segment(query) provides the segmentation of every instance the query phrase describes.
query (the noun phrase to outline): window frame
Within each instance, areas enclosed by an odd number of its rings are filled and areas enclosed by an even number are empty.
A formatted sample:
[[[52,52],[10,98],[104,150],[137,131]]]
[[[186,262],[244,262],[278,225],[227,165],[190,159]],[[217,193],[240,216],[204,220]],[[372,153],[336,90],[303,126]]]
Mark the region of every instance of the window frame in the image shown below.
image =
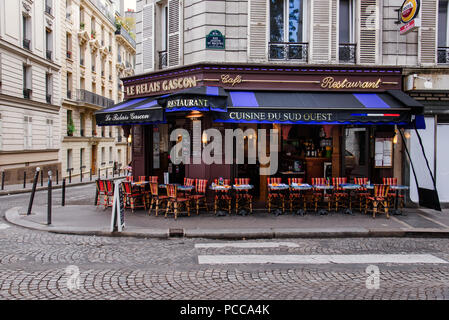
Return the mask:
[[[309,39],[308,34],[308,28],[309,18],[308,14],[309,6],[309,1],[305,0],[301,0],[303,7],[302,12],[303,16],[302,27],[302,42],[290,42],[289,39],[289,0],[281,0],[284,2],[283,11],[283,40],[279,43],[308,43]],[[268,16],[269,22],[271,19],[271,0],[268,3],[268,9],[269,13]],[[271,43],[271,23],[268,23],[269,28],[268,37],[269,42]]]
[[[356,26],[355,18],[356,14],[354,13],[356,12],[355,1],[353,0],[347,0],[349,3],[349,26],[348,24],[349,32],[349,42],[347,43],[342,43],[340,40],[340,24],[341,26],[340,16],[341,0],[339,0],[338,7],[338,44],[354,44],[356,43],[355,30],[355,24]]]

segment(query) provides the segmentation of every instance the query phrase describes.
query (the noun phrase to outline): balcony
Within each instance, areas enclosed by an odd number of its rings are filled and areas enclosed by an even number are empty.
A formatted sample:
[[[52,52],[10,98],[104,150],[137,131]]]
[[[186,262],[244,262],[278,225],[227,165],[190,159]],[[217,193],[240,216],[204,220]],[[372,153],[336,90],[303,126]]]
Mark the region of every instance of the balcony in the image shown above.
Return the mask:
[[[159,51],[159,69],[163,69],[167,67],[167,51]]]
[[[440,64],[449,64],[449,47],[438,47],[437,63]]]
[[[72,94],[71,90],[67,90],[67,99],[72,99]]]
[[[24,98],[27,99],[31,99],[31,95],[32,91],[31,89],[24,89],[23,92]]]
[[[52,51],[50,50],[46,50],[46,57],[48,60],[52,60]]]
[[[111,107],[114,105],[114,101],[103,96],[101,96],[83,89],[79,89],[78,91],[77,89],[77,96],[76,100],[79,102],[84,102],[89,104],[98,106],[104,108]]]
[[[298,43],[290,42],[286,43],[278,42],[269,42],[269,60],[288,61],[302,62],[306,63],[308,59],[308,43]]]
[[[356,62],[356,44],[339,44],[339,62],[344,63],[348,63],[355,64]]]
[[[116,35],[123,37],[135,50],[136,46],[136,42],[135,41],[128,32],[125,28],[119,25],[117,26],[119,26],[115,32],[115,36]]]
[[[72,59],[72,52],[71,51],[67,51],[66,54],[66,55],[68,59]]]
[[[29,50],[30,50],[30,45],[31,41],[27,39],[24,39],[23,42],[23,48]]]

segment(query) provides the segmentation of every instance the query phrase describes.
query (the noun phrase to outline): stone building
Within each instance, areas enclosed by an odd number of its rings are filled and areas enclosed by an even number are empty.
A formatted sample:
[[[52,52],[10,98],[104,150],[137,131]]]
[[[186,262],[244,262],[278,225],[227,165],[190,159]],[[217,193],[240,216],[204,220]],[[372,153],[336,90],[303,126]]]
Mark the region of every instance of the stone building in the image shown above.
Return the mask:
[[[27,180],[31,179],[37,166],[41,168],[46,177],[48,170],[62,170],[58,155],[61,145],[59,134],[61,126],[60,116],[61,92],[60,70],[65,57],[59,50],[62,35],[61,28],[62,22],[58,14],[61,9],[62,1],[48,0],[22,0],[18,1],[0,0],[0,171],[5,171],[5,183],[12,184],[23,182],[25,171],[27,175]]]

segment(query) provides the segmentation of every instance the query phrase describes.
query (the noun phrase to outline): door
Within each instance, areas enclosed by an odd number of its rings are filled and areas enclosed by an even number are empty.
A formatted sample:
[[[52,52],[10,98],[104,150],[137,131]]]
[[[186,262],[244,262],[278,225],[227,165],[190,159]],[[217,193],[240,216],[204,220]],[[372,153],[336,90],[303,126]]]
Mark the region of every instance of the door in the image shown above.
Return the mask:
[[[369,177],[369,129],[366,127],[348,127],[344,128],[343,145],[342,161],[344,169],[342,175],[348,178],[348,182],[352,182],[354,177]]]
[[[91,156],[91,169],[93,173],[95,173],[97,169],[96,167],[97,159],[97,147],[96,145],[92,145]]]

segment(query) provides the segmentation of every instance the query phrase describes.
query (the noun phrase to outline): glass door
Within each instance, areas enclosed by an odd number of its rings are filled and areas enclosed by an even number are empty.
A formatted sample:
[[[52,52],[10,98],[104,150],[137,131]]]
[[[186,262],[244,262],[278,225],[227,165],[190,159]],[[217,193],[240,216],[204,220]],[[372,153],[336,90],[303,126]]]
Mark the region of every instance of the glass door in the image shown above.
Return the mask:
[[[343,144],[343,149],[342,160],[344,171],[341,173],[348,178],[348,182],[353,182],[354,177],[369,177],[369,131],[367,127],[347,127],[344,129]]]

